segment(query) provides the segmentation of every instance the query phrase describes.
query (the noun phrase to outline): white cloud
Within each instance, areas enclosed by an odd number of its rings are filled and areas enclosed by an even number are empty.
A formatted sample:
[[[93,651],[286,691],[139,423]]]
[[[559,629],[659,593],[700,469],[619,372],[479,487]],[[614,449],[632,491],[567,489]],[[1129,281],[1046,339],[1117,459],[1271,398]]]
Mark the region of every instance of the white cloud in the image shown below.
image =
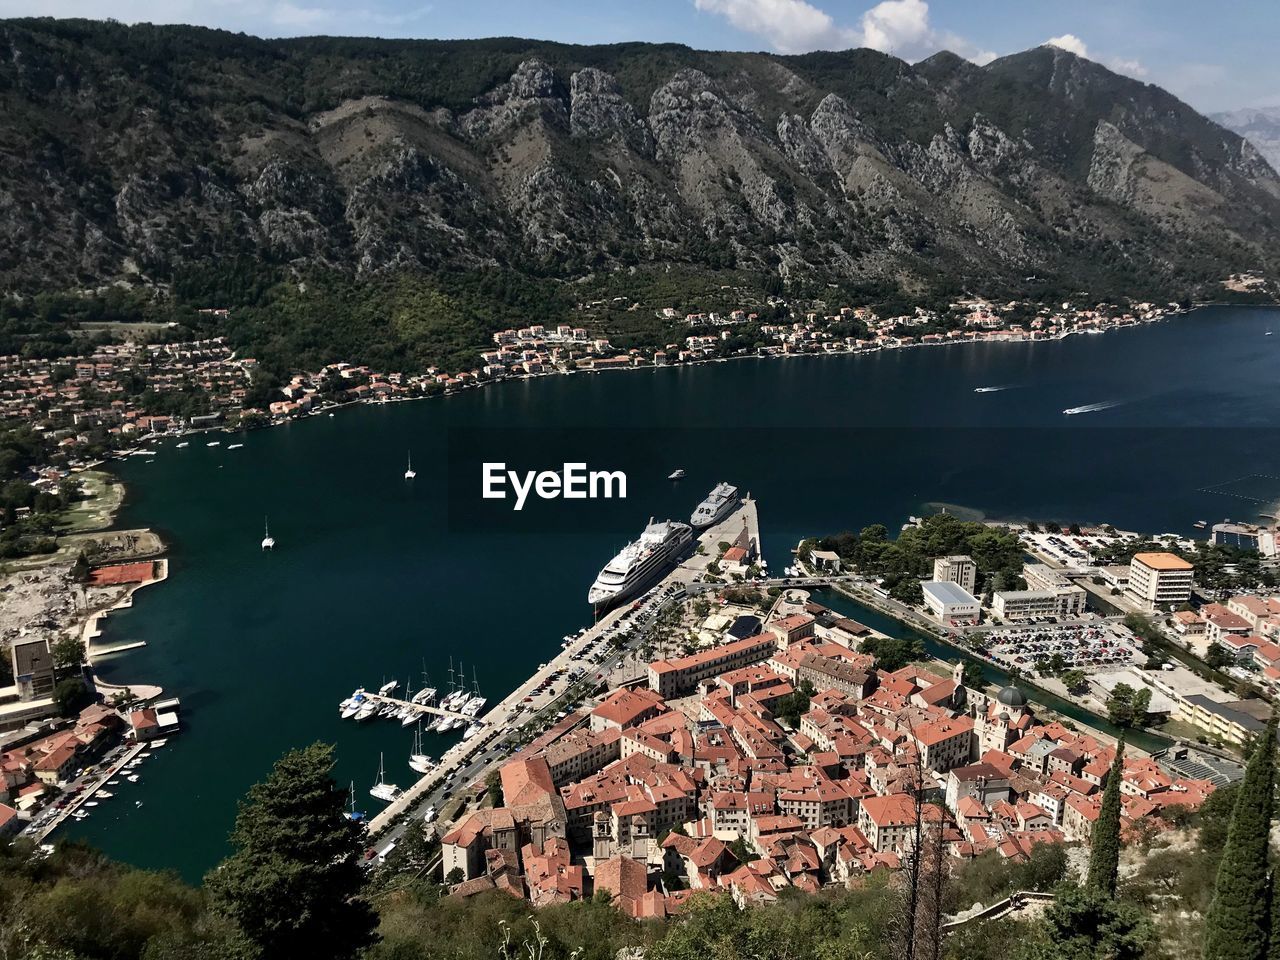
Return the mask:
[[[1090,58],[1085,42],[1075,35],[1068,33],[1060,36],[1051,38],[1044,43],[1060,48],[1084,58]]]
[[[996,54],[952,33],[937,30],[931,25],[927,0],[883,0],[864,12],[857,27],[843,26],[823,10],[804,0],[693,0],[698,10],[724,16],[733,26],[759,37],[780,53],[797,53],[820,49],[841,49],[864,46],[914,61],[946,48],[979,64],[990,62]]]
[[[865,46],[888,53],[916,46],[928,39],[931,34],[928,5],[924,0],[884,0],[862,14],[861,23],[862,41]]]
[[[736,28],[763,38],[775,49],[784,53],[797,53],[820,49],[839,49],[854,45],[857,39],[853,31],[838,27],[831,16],[803,0],[695,0],[695,6],[698,10],[723,16]]]
[[[1045,41],[1045,45],[1054,46],[1070,52],[1080,57],[1090,59],[1102,64],[1114,71],[1135,78],[1146,78],[1148,69],[1137,59],[1108,56],[1094,56],[1090,54],[1086,43],[1076,35],[1068,33]]]

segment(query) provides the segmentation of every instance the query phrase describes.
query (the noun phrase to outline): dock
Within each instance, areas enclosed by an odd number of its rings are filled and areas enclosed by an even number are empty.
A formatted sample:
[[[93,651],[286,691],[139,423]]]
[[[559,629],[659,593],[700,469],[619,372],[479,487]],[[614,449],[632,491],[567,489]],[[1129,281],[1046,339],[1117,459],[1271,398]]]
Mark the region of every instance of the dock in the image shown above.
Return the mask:
[[[97,794],[109,780],[120,775],[125,765],[150,747],[148,742],[142,742],[132,746],[90,785],[86,786],[74,799],[36,833],[29,835],[35,844],[40,844],[55,830]]]
[[[377,703],[394,705],[398,708],[407,708],[418,713],[450,718],[463,721],[469,724],[477,722],[482,718],[470,716],[466,714],[433,706],[413,702],[380,694],[365,692],[362,696],[367,699]]]

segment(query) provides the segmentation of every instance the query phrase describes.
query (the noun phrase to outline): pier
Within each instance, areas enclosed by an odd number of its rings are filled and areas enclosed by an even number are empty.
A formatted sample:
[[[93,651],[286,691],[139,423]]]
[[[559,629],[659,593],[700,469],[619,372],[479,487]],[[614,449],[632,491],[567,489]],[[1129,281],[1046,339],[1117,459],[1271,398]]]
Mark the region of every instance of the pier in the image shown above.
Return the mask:
[[[480,718],[475,717],[456,711],[442,709],[438,707],[413,702],[380,694],[366,692],[362,694],[363,698],[377,703],[393,705],[398,708],[406,708],[424,714],[429,714],[463,721],[468,724],[480,722]]]
[[[150,745],[147,741],[129,746],[123,755],[113,762],[106,771],[96,774],[92,783],[84,785],[82,791],[33,835],[29,835],[35,844],[40,844],[55,830],[96,795],[111,779],[120,775],[127,764],[139,754],[147,750]]]
[[[513,722],[525,699],[536,694],[540,686],[555,673],[570,668],[579,657],[615,628],[637,627],[641,640],[647,628],[643,619],[632,619],[643,599],[608,611],[492,709],[483,717],[484,727],[471,738],[457,743],[441,756],[437,767],[416,782],[367,823],[370,842],[392,827],[399,818],[412,810],[461,771],[469,778],[478,777],[481,771],[469,769],[494,742],[517,725]],[[722,589],[735,585],[722,582],[702,583],[707,565],[717,557],[719,541],[733,542],[745,532],[758,554],[761,547],[756,501],[748,496],[728,517],[701,532],[696,539],[704,551],[690,555],[645,593],[646,597],[657,597],[673,586],[684,588],[670,599],[684,599],[692,585],[698,589]],[[825,584],[840,578],[804,578],[808,583]],[[374,694],[365,694],[375,699],[408,704]],[[798,578],[789,585],[804,586]],[[618,656],[623,656],[626,650],[619,647]],[[493,761],[482,759],[482,767]]]

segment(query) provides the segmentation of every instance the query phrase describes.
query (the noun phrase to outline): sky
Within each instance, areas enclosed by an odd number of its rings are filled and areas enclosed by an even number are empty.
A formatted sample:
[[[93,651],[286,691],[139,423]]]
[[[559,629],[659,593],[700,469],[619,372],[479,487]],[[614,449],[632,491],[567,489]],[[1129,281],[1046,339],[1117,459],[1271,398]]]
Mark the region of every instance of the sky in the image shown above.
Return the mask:
[[[1130,76],[1163,86],[1203,112],[1280,104],[1280,59],[1274,56],[1274,42],[1280,34],[1280,5],[1273,0],[1232,0],[1222,5],[1195,0],[887,0],[872,5],[864,0],[158,0],[0,0],[0,17],[29,16],[112,18],[124,22],[189,23],[272,37],[324,34],[420,38],[473,38],[500,35],[583,43],[634,41],[676,42],[703,49],[762,50],[786,53],[868,46],[914,62],[944,48],[980,63],[1050,41]]]

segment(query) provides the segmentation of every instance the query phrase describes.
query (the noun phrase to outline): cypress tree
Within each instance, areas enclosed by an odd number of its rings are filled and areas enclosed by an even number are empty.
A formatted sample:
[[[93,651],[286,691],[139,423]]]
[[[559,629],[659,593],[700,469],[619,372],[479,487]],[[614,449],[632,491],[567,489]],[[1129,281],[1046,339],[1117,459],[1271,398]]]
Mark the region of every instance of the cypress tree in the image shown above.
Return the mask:
[[[1214,895],[1206,915],[1204,960],[1265,960],[1268,951],[1269,903],[1268,862],[1269,834],[1274,784],[1275,717],[1255,745],[1240,786],[1215,884]]]
[[[214,909],[233,920],[265,958],[310,958],[314,960],[350,960],[376,940],[377,916],[361,895],[364,879],[359,857],[363,846],[361,828],[343,816],[346,794],[332,779],[333,748],[319,743],[284,755],[266,780],[252,787],[241,804],[231,839],[236,851],[205,879]]]
[[[1267,960],[1280,960],[1280,898],[1276,889],[1277,881],[1277,869],[1273,868],[1271,876],[1270,899],[1270,916],[1269,945],[1267,955]]]
[[[1088,888],[1107,898],[1115,897],[1117,883],[1120,849],[1120,785],[1123,775],[1124,740],[1122,736],[1117,744],[1116,751],[1102,798],[1099,816],[1091,834],[1090,855],[1087,883]]]

